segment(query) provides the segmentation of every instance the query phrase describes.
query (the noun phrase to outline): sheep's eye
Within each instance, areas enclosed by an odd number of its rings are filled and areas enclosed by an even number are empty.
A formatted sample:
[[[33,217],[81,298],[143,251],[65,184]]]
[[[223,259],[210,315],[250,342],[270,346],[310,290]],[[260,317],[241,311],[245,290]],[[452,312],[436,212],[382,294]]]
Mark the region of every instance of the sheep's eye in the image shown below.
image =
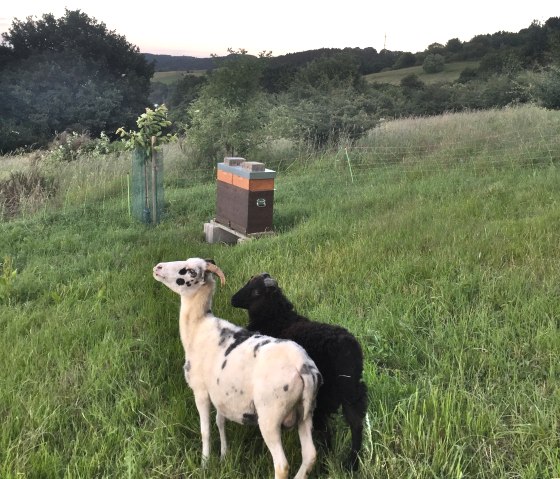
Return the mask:
[[[193,278],[197,276],[197,272],[193,269],[191,268],[189,268],[186,270],[186,274],[187,272],[192,278],[193,276]]]

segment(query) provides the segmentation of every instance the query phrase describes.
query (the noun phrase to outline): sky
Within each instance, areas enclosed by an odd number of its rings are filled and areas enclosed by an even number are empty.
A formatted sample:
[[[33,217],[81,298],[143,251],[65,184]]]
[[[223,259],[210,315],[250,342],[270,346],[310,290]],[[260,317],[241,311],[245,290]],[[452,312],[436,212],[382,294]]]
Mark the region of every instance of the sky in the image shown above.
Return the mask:
[[[29,16],[40,17],[46,13],[52,13],[56,18],[63,16],[65,8],[72,10],[79,9],[117,33],[126,37],[127,41],[139,47],[141,52],[208,57],[212,54],[225,55],[228,48],[245,49],[251,54],[270,51],[273,56],[322,48],[360,48],[373,47],[378,51],[382,50],[418,52],[423,51],[432,43],[444,44],[453,37],[466,42],[476,35],[501,31],[516,32],[527,27],[535,20],[543,22],[549,18],[560,16],[560,2],[556,0],[473,0],[458,2],[446,0],[348,0],[335,2],[331,0],[283,0],[276,2],[249,0],[194,0],[147,2],[120,0],[75,1],[71,0],[5,0],[0,8],[0,32],[7,32],[14,19],[24,20]]]

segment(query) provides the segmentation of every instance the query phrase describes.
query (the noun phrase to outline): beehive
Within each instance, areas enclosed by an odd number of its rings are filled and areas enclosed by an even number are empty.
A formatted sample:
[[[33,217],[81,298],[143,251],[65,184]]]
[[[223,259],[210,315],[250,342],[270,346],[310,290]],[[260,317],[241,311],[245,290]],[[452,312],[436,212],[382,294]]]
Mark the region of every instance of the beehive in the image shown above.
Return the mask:
[[[217,222],[243,234],[248,234],[272,231],[273,223],[274,179],[277,172],[265,168],[263,163],[246,161],[242,158],[229,157],[224,159],[224,163],[218,163],[217,174],[217,199],[216,218]]]

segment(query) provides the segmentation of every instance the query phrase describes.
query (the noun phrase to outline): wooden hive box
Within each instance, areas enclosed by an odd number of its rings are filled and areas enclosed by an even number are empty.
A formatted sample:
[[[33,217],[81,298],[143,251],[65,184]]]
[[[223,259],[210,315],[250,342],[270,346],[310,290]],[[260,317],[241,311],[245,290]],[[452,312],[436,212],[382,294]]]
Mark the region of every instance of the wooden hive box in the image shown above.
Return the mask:
[[[277,172],[265,168],[263,163],[245,161],[241,158],[225,158],[224,163],[218,163],[217,174],[217,198],[216,221],[230,228],[243,234],[259,233],[272,231],[273,223],[274,178]]]

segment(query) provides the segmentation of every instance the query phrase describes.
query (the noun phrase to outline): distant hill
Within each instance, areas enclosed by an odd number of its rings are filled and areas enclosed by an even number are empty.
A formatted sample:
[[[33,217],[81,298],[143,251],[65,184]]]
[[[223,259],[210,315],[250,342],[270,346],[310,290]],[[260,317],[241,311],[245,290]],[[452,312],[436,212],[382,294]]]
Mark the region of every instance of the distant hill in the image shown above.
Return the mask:
[[[373,48],[369,47],[364,49],[358,48],[346,48],[342,49],[332,48],[324,48],[293,53],[272,57],[269,63],[269,68],[272,72],[277,73],[282,70],[299,68],[315,59],[344,53],[352,55],[359,62],[361,74],[366,74],[378,72],[391,66],[402,53],[385,50],[378,52]],[[189,56],[176,56],[160,54],[145,53],[146,60],[155,62],[155,72],[178,72],[211,70],[217,66],[216,61],[227,57],[217,57],[201,58]]]
[[[189,56],[177,56],[158,54],[145,53],[144,55],[147,60],[155,62],[155,71],[161,72],[174,71],[205,70],[216,68],[215,59],[211,57],[207,58],[201,58]]]
[[[318,58],[345,55],[351,56],[358,64],[359,72],[363,75],[380,74],[388,70],[399,70],[422,65],[427,55],[438,54],[444,56],[446,64],[466,62],[481,62],[483,69],[499,72],[513,62],[526,69],[546,65],[553,61],[559,61],[560,56],[557,45],[560,44],[560,17],[551,17],[545,23],[535,22],[516,33],[502,31],[491,34],[480,34],[465,42],[461,42],[458,38],[452,38],[444,44],[435,43],[429,46],[425,51],[416,53],[385,50],[378,51],[371,47],[363,48],[324,48],[281,55],[270,58],[264,76],[264,83],[285,83],[301,67]],[[146,53],[146,58],[150,61],[154,61],[156,72],[206,71],[217,67],[215,58],[200,58],[189,56],[179,56],[152,54]],[[383,75],[369,76],[368,80],[394,82],[396,78],[383,78]],[[274,91],[275,86],[269,91]]]

